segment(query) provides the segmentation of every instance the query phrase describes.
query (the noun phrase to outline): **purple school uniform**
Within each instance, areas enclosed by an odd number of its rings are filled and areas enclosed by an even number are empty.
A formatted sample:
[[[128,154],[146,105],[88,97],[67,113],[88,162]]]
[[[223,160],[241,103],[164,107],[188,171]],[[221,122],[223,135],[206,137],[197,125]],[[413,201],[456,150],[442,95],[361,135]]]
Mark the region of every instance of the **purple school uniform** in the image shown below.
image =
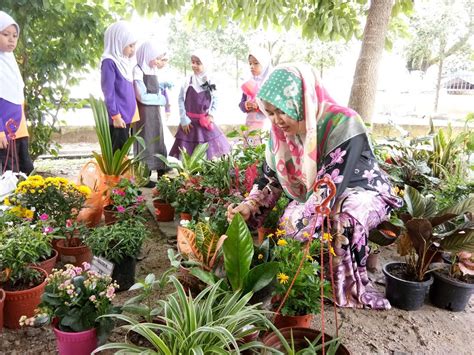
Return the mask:
[[[11,118],[15,121],[16,127],[15,132],[20,124],[21,119],[22,115],[22,105],[12,103],[0,97],[0,132],[5,132],[6,136],[8,137],[7,129],[6,125],[7,121]]]
[[[201,126],[198,119],[191,117],[191,131],[186,135],[180,125],[175,136],[176,140],[168,155],[179,158],[180,154],[179,148],[184,148],[191,155],[197,145],[203,143],[208,143],[207,158],[219,157],[230,152],[231,148],[225,136],[219,127],[214,123],[212,131]],[[211,103],[211,94],[207,90],[197,93],[195,89],[190,85],[187,89],[184,102],[187,113],[198,114],[208,113]]]
[[[112,119],[111,117],[120,113],[123,119],[128,126],[131,122],[136,112],[136,98],[133,83],[125,79],[120,72],[112,59],[105,59],[102,61],[101,72],[101,86],[104,94],[105,102],[109,116],[109,123],[112,124]]]

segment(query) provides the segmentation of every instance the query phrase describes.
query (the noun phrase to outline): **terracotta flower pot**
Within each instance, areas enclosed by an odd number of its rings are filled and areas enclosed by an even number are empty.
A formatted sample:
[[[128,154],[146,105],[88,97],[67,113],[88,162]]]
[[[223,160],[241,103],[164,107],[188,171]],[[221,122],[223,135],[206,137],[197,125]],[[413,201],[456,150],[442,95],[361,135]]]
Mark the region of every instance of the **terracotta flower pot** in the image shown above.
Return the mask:
[[[46,271],[48,275],[50,274],[56,263],[58,256],[59,255],[57,250],[53,249],[52,250],[52,255],[47,259],[43,261],[34,264],[31,266],[36,266]]]
[[[65,263],[69,263],[78,266],[82,266],[82,262],[86,262],[90,263],[92,259],[92,253],[89,247],[83,244],[79,238],[72,238],[70,241],[72,246],[65,246],[65,240],[63,239],[57,243],[57,247],[61,256],[61,261]]]
[[[117,212],[113,210],[113,206],[109,205],[107,206],[105,206],[103,211],[104,217],[104,221],[106,225],[108,225],[116,223],[118,219],[117,216]]]
[[[311,323],[314,317],[312,314],[291,316],[287,315],[276,314],[273,321],[274,325],[278,328],[297,327],[311,328]]]
[[[280,329],[280,332],[290,345],[291,347],[291,341],[293,338],[293,343],[296,351],[302,350],[308,346],[308,341],[312,342],[312,341],[316,340],[321,333],[320,331],[308,328],[300,327],[289,327]],[[285,352],[285,349],[277,334],[271,332],[262,339],[263,344],[274,349]],[[349,355],[350,353],[344,345],[340,344],[338,348],[335,353],[337,355]],[[332,337],[326,334],[324,336],[325,342],[332,340]],[[264,349],[261,354],[271,354],[270,350]]]
[[[155,212],[156,220],[159,222],[169,222],[174,220],[175,209],[168,203],[155,200],[153,204],[155,208]]]
[[[4,290],[0,288],[0,332],[2,331],[3,327],[3,314],[5,299],[6,295]]]
[[[258,243],[259,245],[262,244],[266,237],[271,234],[274,234],[275,230],[272,228],[260,227],[259,226],[257,230],[258,234]]]
[[[64,332],[54,327],[53,330],[56,337],[56,342],[59,355],[87,355],[91,354],[93,350],[97,348],[98,344],[97,332],[95,328],[80,332]]]
[[[20,317],[24,315],[31,318],[34,314],[34,311],[40,303],[42,294],[43,294],[46,284],[47,272],[37,267],[33,267],[31,268],[36,269],[44,274],[44,280],[38,285],[29,289],[17,291],[5,291],[4,316],[4,326],[11,329],[17,329],[20,327],[19,322]]]
[[[180,220],[186,220],[191,221],[192,219],[192,215],[190,213],[182,212],[180,214]]]

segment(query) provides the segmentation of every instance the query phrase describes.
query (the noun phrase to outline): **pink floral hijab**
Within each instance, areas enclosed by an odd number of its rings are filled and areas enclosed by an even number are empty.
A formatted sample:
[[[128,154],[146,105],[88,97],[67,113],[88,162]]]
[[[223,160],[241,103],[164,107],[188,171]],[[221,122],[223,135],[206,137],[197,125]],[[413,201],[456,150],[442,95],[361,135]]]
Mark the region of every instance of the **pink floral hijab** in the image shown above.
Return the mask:
[[[316,72],[309,66],[305,64],[286,64],[276,68],[261,88],[258,95],[261,110],[265,113],[261,100],[269,102],[296,121],[305,121],[306,133],[293,135],[287,134],[275,125],[272,124],[269,140],[266,151],[266,161],[270,168],[275,171],[285,193],[291,198],[303,203],[311,196],[316,179],[318,162],[334,148],[356,135],[366,131],[360,119],[350,119],[358,116],[354,111],[337,105],[320,83]],[[352,124],[351,129],[340,129],[341,125]],[[340,119],[334,120],[337,115]],[[325,131],[320,130],[325,126]]]

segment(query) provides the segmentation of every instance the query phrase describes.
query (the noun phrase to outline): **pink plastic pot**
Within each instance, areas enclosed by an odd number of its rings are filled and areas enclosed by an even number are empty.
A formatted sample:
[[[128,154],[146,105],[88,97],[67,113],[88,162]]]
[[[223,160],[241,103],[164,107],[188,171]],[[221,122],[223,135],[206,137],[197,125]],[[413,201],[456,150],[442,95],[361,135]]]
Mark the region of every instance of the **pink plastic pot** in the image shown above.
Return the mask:
[[[55,327],[53,328],[56,338],[56,342],[59,355],[88,355],[92,353],[92,351],[96,349],[98,345],[97,333],[95,328],[80,332],[63,332]]]

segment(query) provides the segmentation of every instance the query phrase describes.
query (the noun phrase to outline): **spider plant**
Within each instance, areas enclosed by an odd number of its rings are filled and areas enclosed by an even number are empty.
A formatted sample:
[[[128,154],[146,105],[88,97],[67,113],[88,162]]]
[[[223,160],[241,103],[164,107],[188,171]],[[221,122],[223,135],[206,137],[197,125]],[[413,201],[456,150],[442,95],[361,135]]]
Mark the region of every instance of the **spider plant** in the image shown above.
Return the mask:
[[[134,142],[136,141],[145,149],[145,143],[142,137],[138,136],[139,132],[129,137],[122,148],[115,151],[112,148],[112,141],[110,132],[108,115],[104,101],[91,96],[89,100],[92,108],[95,122],[95,128],[98,138],[101,151],[101,154],[94,151],[93,155],[97,162],[101,170],[105,175],[120,176],[130,169],[133,164],[141,159],[141,153],[130,159],[127,158],[130,150]]]
[[[247,349],[265,348],[260,342],[254,341],[244,344],[238,343],[242,338],[258,330],[267,329],[271,323],[266,317],[266,312],[258,309],[258,305],[248,305],[251,294],[242,296],[238,293],[232,293],[223,291],[218,283],[205,289],[195,298],[186,294],[184,289],[176,278],[170,277],[176,292],[159,302],[163,309],[161,318],[165,324],[145,323],[140,323],[129,317],[119,314],[111,314],[103,317],[115,317],[129,324],[121,326],[129,332],[136,332],[148,340],[153,348],[146,348],[126,342],[106,344],[96,349],[94,353],[109,349],[113,349],[119,353],[140,353],[144,352],[170,355],[175,354],[187,355],[196,354],[238,354]]]

